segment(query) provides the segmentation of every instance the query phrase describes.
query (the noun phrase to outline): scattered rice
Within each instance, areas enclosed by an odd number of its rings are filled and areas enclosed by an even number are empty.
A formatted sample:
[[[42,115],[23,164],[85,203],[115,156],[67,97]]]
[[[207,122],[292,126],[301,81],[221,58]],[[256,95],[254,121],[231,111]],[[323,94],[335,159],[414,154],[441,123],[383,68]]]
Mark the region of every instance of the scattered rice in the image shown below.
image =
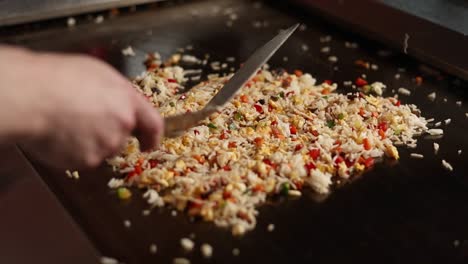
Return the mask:
[[[236,13],[232,13],[231,15],[230,13],[229,19],[234,21],[238,19],[238,15]]]
[[[371,90],[376,94],[380,96],[383,94],[383,91],[386,87],[387,86],[380,82],[375,82],[370,85],[371,86]]]
[[[328,59],[329,61],[334,63],[338,61],[338,58],[335,56],[329,56]]]
[[[462,104],[462,101],[456,101],[456,105],[459,106],[463,105]]]
[[[182,61],[188,63],[195,63],[200,64],[201,62],[201,60],[196,57],[192,55],[183,55],[181,58]],[[192,70],[193,71],[202,71],[200,70]],[[190,70],[186,70],[185,72],[190,71]]]
[[[400,79],[400,74],[396,73],[398,74],[395,74],[394,78],[396,79]]]
[[[287,62],[288,61],[288,57],[286,56],[284,56],[283,59],[284,62]],[[468,114],[468,113],[467,112],[467,114]]]
[[[407,54],[408,44],[409,38],[410,38],[409,34],[405,33],[404,41],[403,45],[404,44],[403,50],[405,54]]]
[[[152,254],[156,254],[157,252],[157,245],[155,244],[151,244],[149,248],[149,252]]]
[[[370,64],[372,65],[370,66],[372,70],[376,71],[377,69],[378,71],[378,65],[374,64]]]
[[[269,224],[267,227],[267,231],[270,232],[274,231],[275,227],[275,225],[273,224]]]
[[[444,168],[445,168],[449,171],[453,171],[453,166],[452,168],[451,164],[444,160],[442,160],[442,164]]]
[[[412,153],[409,155],[413,158],[421,159],[425,157],[421,154],[416,153]]]
[[[332,39],[333,38],[329,35],[324,36],[320,37],[319,41],[322,43],[330,42]]]
[[[434,127],[438,127],[441,126],[442,123],[440,122],[436,122],[434,125]]]
[[[461,155],[462,154],[462,150],[460,149],[457,151],[458,155]]]
[[[235,57],[227,57],[226,60],[228,62],[235,62],[236,58],[235,60]]]
[[[172,210],[171,213],[171,215],[174,217],[178,215],[176,214],[178,214],[176,210]]]
[[[97,24],[101,24],[104,20],[104,17],[102,15],[98,15],[95,19],[95,23]]]
[[[444,98],[443,101],[444,102],[446,103],[448,101],[447,98]]]
[[[351,81],[344,81],[343,84],[345,86],[350,86],[354,83]]]
[[[440,147],[439,144],[434,142],[433,145],[434,150],[434,154],[437,155]]]
[[[150,210],[143,210],[142,213],[143,216],[149,216],[151,212]]]
[[[125,181],[124,180],[124,179],[111,178],[111,179],[108,183],[108,187],[114,189],[116,189],[120,187],[124,186]]]
[[[190,260],[189,260],[185,258],[174,258],[173,260],[173,264],[189,264],[191,263]]]
[[[430,129],[426,131],[428,132],[427,133],[432,136],[444,135],[443,134],[443,130],[441,129]]]
[[[188,238],[182,238],[180,241],[180,243],[183,249],[187,251],[192,251],[195,245],[193,241]]]
[[[118,264],[119,262],[119,261],[113,258],[102,256],[100,259],[100,263],[103,264]]]
[[[80,177],[79,172],[78,171],[74,171],[73,173],[72,171],[72,175],[74,179],[79,179]]]
[[[237,248],[235,248],[232,250],[232,254],[235,256],[239,256],[240,254],[240,250]]]
[[[321,48],[320,51],[320,52],[325,53],[329,53],[331,49],[330,48],[329,46],[325,46]]]
[[[203,257],[207,258],[211,258],[213,254],[213,247],[211,245],[204,243],[206,244],[202,244],[200,248],[201,252]]]
[[[132,47],[130,46],[128,46],[128,47],[122,50],[122,54],[125,56],[134,56],[136,55]]]
[[[150,205],[160,207],[164,206],[164,200],[162,199],[157,191],[153,189],[149,189],[143,194],[143,198],[145,198]],[[163,179],[158,182],[162,185],[166,185],[169,183]]]
[[[449,118],[445,120],[444,119],[444,123],[447,125],[451,123],[451,119]]]
[[[79,172],[77,171],[75,171],[71,172],[70,170],[66,170],[65,173],[67,176],[69,178],[77,180],[80,178]]]
[[[76,19],[72,17],[69,17],[67,20],[67,26],[70,27],[74,27],[76,24]]]
[[[398,89],[398,93],[400,93],[400,94],[409,96],[411,93],[411,91],[405,88],[402,87]]]
[[[262,26],[262,22],[260,21],[254,21],[252,24],[254,28],[260,28]]]
[[[301,24],[299,27],[299,31],[305,31],[307,28],[308,27],[304,24]]]
[[[107,161],[124,178],[136,166],[140,166],[142,173],[126,181],[124,185],[147,189],[143,197],[153,206],[169,205],[222,227],[229,227],[234,235],[241,235],[255,227],[258,213],[257,208],[273,195],[297,195],[301,192],[298,186],[308,187],[319,193],[328,193],[333,185],[332,178],[347,179],[366,170],[366,160],[387,156],[392,159],[398,159],[399,155],[395,144],[413,145],[417,141],[414,137],[426,131],[427,120],[414,114],[418,111],[415,105],[396,105],[396,99],[355,93],[347,95],[336,93],[337,84],[318,83],[309,73],[291,74],[260,70],[251,86],[241,88],[238,95],[229,102],[219,111],[178,137],[163,139],[159,149],[144,153],[139,151],[139,144],[136,138],[130,138],[120,155]],[[213,97],[231,76],[209,75],[208,80],[183,93],[179,85],[172,85],[168,80],[177,77],[184,80],[184,70],[178,66],[168,66],[145,74],[134,81],[140,92],[152,98],[152,102],[164,117],[201,109]],[[348,167],[342,162],[337,164],[337,146],[341,149],[340,158],[355,162]],[[383,140],[377,127],[382,122],[388,127]],[[157,167],[150,168],[150,160],[157,160]],[[152,91],[153,84],[158,84],[159,94]],[[369,147],[364,147],[364,139]]]
[[[131,221],[129,220],[124,220],[124,225],[126,228],[130,228],[131,226]]]
[[[303,51],[308,51],[309,50],[309,46],[305,44],[303,44],[302,43],[301,48]]]
[[[216,62],[212,62],[210,65],[210,67],[213,69],[211,70],[218,71],[221,69],[221,65],[219,61],[214,61]]]
[[[460,241],[458,240],[454,240],[453,243],[454,247],[458,247],[460,245]]]
[[[194,76],[189,79],[192,81],[200,81],[201,79],[201,75],[197,76]]]
[[[296,190],[289,190],[288,193],[289,196],[300,197],[302,194],[300,191]]]
[[[345,41],[345,47],[347,48],[351,48],[353,49],[358,48],[359,45],[355,42],[351,42]]]
[[[436,98],[436,94],[437,93],[433,92],[431,93],[427,96],[429,100],[434,101]]]

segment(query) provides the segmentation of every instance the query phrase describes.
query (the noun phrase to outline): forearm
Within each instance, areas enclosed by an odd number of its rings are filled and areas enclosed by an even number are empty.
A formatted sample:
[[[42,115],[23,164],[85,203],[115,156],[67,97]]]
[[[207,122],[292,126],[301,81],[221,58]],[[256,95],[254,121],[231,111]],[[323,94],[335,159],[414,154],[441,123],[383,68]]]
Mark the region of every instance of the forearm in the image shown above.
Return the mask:
[[[37,97],[39,86],[37,82],[37,71],[40,67],[37,57],[34,53],[25,50],[7,46],[0,45],[0,143],[11,143],[17,141],[25,140],[40,135],[46,127],[45,120],[41,113],[40,108],[37,108],[39,100],[46,100],[46,98]]]

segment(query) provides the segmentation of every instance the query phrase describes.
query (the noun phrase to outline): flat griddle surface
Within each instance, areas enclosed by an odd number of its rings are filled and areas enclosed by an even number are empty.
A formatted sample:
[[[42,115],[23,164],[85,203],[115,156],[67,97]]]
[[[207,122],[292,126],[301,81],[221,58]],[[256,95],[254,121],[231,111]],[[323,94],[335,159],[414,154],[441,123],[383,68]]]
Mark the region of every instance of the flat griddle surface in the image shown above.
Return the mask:
[[[194,263],[464,263],[468,260],[468,158],[467,120],[468,105],[466,84],[448,76],[441,78],[426,76],[422,86],[416,86],[411,79],[420,74],[418,63],[395,51],[384,57],[377,55],[385,47],[341,31],[304,12],[277,8],[265,4],[256,9],[250,1],[227,1],[204,1],[159,7],[106,21],[100,25],[79,25],[73,29],[46,29],[4,40],[42,50],[87,52],[105,59],[127,75],[134,76],[143,70],[142,62],[147,52],[158,51],[164,56],[172,54],[180,47],[191,45],[195,48],[189,53],[202,57],[208,52],[213,60],[222,60],[229,56],[237,57],[236,66],[248,57],[254,49],[276,34],[280,28],[285,28],[298,21],[307,23],[307,30],[296,32],[270,62],[272,67],[283,67],[290,71],[298,68],[313,74],[320,82],[328,78],[340,84],[339,91],[345,92],[341,82],[354,79],[364,73],[369,81],[381,81],[388,86],[385,95],[392,95],[391,90],[406,87],[412,91],[412,96],[400,96],[403,103],[413,103],[419,106],[424,116],[441,121],[451,117],[451,125],[441,127],[446,131],[442,138],[432,140],[422,136],[416,149],[400,148],[401,161],[379,163],[369,172],[336,190],[328,197],[320,197],[307,190],[301,198],[272,201],[261,207],[256,229],[241,238],[233,238],[228,230],[216,227],[211,223],[193,222],[185,215],[171,216],[171,209],[154,209],[149,216],[142,216],[142,211],[148,208],[137,190],[130,201],[122,202],[107,186],[108,180],[114,175],[108,167],[82,173],[79,181],[68,179],[62,171],[55,171],[33,162],[37,170],[103,255],[114,257],[127,264],[170,263],[174,257],[187,257]],[[196,249],[191,253],[184,253],[179,244],[180,238],[189,236],[195,234]],[[356,59],[370,60],[379,66],[378,72],[356,68],[353,64]],[[199,249],[200,243],[210,243],[214,248],[214,257],[208,261],[202,258]],[[229,16],[223,14],[226,7],[232,7],[239,18],[230,27],[225,26]],[[333,64],[319,51],[322,46],[330,46],[332,51],[329,55],[338,56],[338,62]],[[137,57],[123,57],[119,51],[129,45],[135,49]],[[450,173],[441,167],[442,158],[449,161],[456,170]],[[361,45],[358,49],[345,48],[344,41],[356,41]],[[331,43],[320,43],[319,38],[329,33],[333,38]],[[158,245],[158,253],[152,256],[148,250],[151,243]],[[412,151],[426,156],[421,160],[408,158]],[[426,95],[434,91],[438,94],[435,102],[428,101]],[[437,141],[441,147],[438,155],[434,155],[432,143]],[[255,28],[252,23],[267,21],[268,27]],[[274,232],[267,232],[267,226],[270,222],[276,226]],[[240,249],[240,255],[235,258],[232,254],[233,247]],[[124,227],[123,220],[131,220],[131,228]],[[301,48],[303,44],[309,45],[308,52]],[[463,106],[456,106],[455,101],[463,101]],[[406,72],[399,72],[397,68],[405,68]],[[456,154],[459,149],[464,150],[461,155]],[[395,80],[396,72],[402,76]],[[286,55],[289,61],[282,61]]]

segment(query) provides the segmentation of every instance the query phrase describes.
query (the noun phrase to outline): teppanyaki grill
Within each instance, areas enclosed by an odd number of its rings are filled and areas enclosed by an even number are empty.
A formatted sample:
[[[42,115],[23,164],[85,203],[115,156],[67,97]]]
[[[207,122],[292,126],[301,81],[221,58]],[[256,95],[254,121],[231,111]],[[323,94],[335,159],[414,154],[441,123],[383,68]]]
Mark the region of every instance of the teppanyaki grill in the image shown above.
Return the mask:
[[[458,155],[457,150],[465,150],[468,143],[465,137],[467,104],[466,83],[439,70],[431,70],[397,50],[388,47],[396,44],[375,42],[336,27],[307,11],[281,5],[260,4],[247,1],[198,1],[171,5],[163,4],[106,20],[101,24],[80,22],[72,29],[66,28],[64,19],[45,23],[46,27],[27,31],[21,35],[11,34],[11,29],[6,29],[2,41],[22,45],[41,50],[74,51],[91,53],[108,61],[127,75],[134,76],[144,69],[142,63],[147,52],[158,51],[165,57],[188,45],[194,46],[192,53],[200,57],[208,52],[215,60],[233,56],[242,61],[260,44],[279,29],[298,21],[308,26],[297,33],[269,63],[274,67],[283,67],[290,71],[299,68],[311,73],[320,80],[330,79],[340,84],[364,74],[371,80],[381,81],[391,88],[405,87],[412,90],[412,95],[402,100],[417,104],[425,115],[440,120],[451,118],[451,124],[444,127],[445,136],[436,140],[441,147],[438,155],[434,155],[432,145],[434,141],[421,138],[417,152],[425,155],[423,160],[411,159],[409,154],[417,150],[400,149],[402,159],[396,164],[380,164],[354,182],[340,188],[325,199],[310,193],[298,200],[274,201],[262,207],[257,229],[241,238],[233,238],[229,231],[201,222],[192,223],[185,215],[171,216],[171,209],[155,210],[148,216],[142,216],[142,210],[147,209],[145,202],[137,196],[129,202],[121,202],[107,187],[107,182],[113,174],[107,167],[81,173],[80,181],[73,181],[65,177],[64,172],[53,170],[31,160],[38,172],[103,255],[110,256],[126,263],[170,263],[174,257],[186,257],[197,263],[211,262],[218,263],[311,263],[339,263],[345,261],[396,263],[424,262],[429,263],[461,263],[468,259],[468,229],[465,224],[468,219],[466,166],[463,162],[465,153]],[[185,253],[179,245],[179,239],[193,234],[197,247],[192,253]],[[197,248],[203,243],[210,243],[215,250],[211,260],[203,259]],[[378,71],[362,69],[354,65],[358,58],[378,65]],[[137,56],[129,58],[122,57],[121,50],[129,45],[136,50]],[[329,55],[319,50],[328,45],[338,59],[337,63],[328,62]],[[239,17],[229,26],[230,17],[222,11],[231,7]],[[441,158],[449,160],[455,169],[451,174],[441,166]],[[359,49],[348,49],[344,42],[359,42]],[[417,87],[412,79],[421,75],[425,78],[423,84]],[[152,255],[148,249],[152,242],[158,246],[158,254]],[[332,41],[326,44],[320,42],[320,37],[331,35]],[[437,92],[437,99],[432,102],[426,98],[430,92]],[[268,232],[267,227],[272,222],[275,226],[274,232]],[[232,251],[235,247],[240,250],[240,256],[233,256]],[[124,220],[131,220],[131,229],[124,226]]]

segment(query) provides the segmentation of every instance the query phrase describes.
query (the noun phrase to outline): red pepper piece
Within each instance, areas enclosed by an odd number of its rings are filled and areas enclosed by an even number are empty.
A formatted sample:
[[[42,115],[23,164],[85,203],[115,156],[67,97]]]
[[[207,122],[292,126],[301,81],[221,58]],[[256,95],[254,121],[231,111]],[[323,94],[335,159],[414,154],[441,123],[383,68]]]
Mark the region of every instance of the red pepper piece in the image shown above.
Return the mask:
[[[290,133],[292,134],[296,134],[297,133],[297,129],[294,125],[290,125]]]
[[[150,168],[154,168],[159,164],[157,160],[151,159],[153,160],[149,160]]]
[[[335,160],[336,165],[337,164],[341,163],[345,161],[346,160],[342,159],[344,158],[338,155],[336,159]]]
[[[355,84],[359,87],[361,87],[368,84],[368,83],[365,79],[358,77],[355,82]]]
[[[314,160],[316,160],[320,155],[320,149],[311,149],[309,152],[309,156]]]
[[[371,157],[370,157],[364,160],[364,162],[365,167],[366,167],[368,168],[373,166],[374,164],[374,159]]]
[[[312,162],[308,163],[305,165],[306,170],[309,172],[314,169],[316,169],[316,167],[314,163]]]
[[[370,150],[372,147],[368,138],[364,138],[363,141],[363,145],[365,150]]]
[[[257,112],[261,114],[265,113],[264,112],[262,106],[261,106],[257,104],[254,105],[254,106]]]

